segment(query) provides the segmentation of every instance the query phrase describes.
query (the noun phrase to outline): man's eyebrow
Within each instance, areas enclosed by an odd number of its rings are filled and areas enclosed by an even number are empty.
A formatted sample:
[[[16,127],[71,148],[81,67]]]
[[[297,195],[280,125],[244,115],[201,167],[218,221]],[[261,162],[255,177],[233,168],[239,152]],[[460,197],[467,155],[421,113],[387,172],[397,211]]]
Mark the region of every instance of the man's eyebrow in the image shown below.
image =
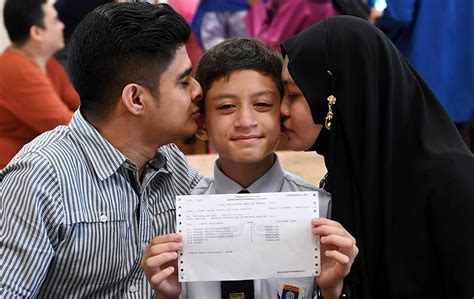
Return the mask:
[[[182,80],[189,76],[191,74],[192,70],[192,66],[189,67],[184,71],[180,74],[178,75],[177,80],[178,81]]]

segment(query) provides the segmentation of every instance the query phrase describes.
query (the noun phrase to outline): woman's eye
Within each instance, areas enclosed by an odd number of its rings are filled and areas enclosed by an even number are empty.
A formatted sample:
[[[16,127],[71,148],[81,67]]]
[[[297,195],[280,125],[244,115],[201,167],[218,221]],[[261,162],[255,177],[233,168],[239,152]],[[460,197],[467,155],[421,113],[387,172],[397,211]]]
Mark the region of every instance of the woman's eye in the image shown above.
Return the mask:
[[[288,98],[292,100],[296,99],[302,94],[298,93],[288,93]]]

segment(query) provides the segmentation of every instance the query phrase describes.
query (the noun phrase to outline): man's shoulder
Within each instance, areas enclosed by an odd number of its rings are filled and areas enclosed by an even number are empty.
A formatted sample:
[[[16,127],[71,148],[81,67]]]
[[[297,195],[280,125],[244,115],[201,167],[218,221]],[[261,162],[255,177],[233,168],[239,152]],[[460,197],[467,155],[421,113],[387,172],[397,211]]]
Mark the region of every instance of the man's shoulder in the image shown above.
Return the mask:
[[[190,167],[185,156],[181,151],[175,144],[171,143],[158,148],[158,152],[166,158],[166,161],[170,168],[174,169],[178,168],[182,168],[185,167],[186,169]]]
[[[52,165],[56,164],[61,167],[65,159],[75,159],[77,156],[77,147],[71,135],[71,132],[68,126],[59,126],[54,129],[41,134],[23,147],[12,160],[9,165],[12,165],[20,163],[30,159],[37,161],[41,160],[46,161]]]
[[[38,66],[29,58],[19,53],[17,53],[10,49],[7,49],[0,57],[0,76],[2,79],[2,81],[8,81],[13,83],[18,77],[27,77],[32,75],[46,77],[45,73],[42,73]]]

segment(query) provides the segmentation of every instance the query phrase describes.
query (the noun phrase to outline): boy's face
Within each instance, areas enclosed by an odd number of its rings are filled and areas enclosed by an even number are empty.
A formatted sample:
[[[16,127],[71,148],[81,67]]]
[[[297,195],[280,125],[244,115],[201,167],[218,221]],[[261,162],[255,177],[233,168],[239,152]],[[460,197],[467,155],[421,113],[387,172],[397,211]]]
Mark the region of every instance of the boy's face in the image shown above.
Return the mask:
[[[219,155],[222,165],[259,163],[273,152],[278,144],[280,136],[280,93],[272,79],[252,70],[244,70],[231,73],[230,77],[225,77],[213,82],[205,97],[205,105],[204,130],[200,137],[211,141]]]

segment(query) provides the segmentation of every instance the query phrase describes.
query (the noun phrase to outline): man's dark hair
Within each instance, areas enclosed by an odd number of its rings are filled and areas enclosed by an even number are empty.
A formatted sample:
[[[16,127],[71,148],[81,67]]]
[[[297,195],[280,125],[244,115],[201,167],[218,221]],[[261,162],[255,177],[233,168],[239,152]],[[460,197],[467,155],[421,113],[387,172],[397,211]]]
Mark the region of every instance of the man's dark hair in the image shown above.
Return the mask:
[[[12,43],[20,45],[24,44],[28,40],[30,33],[30,28],[35,25],[44,28],[44,13],[42,7],[43,4],[47,3],[47,0],[6,0],[3,11],[4,22],[7,32]]]
[[[282,61],[281,54],[264,45],[261,41],[251,38],[239,37],[235,37],[222,42],[208,50],[199,62],[196,72],[196,79],[201,85],[203,92],[203,99],[200,103],[201,112],[204,112],[204,100],[207,92],[215,81],[225,77],[229,77],[233,72],[245,70],[253,70],[271,78],[282,95],[283,95],[283,88],[281,79]]]
[[[154,96],[158,96],[158,86],[161,75],[168,67],[175,57],[178,48],[186,43],[190,34],[190,29],[186,21],[167,4],[154,5],[145,3],[111,3],[100,6],[85,17],[77,27],[71,38],[69,52],[69,66],[73,83],[81,99],[81,111],[86,118],[95,119],[106,117],[117,103],[125,86],[131,83],[136,83],[148,89]]]

